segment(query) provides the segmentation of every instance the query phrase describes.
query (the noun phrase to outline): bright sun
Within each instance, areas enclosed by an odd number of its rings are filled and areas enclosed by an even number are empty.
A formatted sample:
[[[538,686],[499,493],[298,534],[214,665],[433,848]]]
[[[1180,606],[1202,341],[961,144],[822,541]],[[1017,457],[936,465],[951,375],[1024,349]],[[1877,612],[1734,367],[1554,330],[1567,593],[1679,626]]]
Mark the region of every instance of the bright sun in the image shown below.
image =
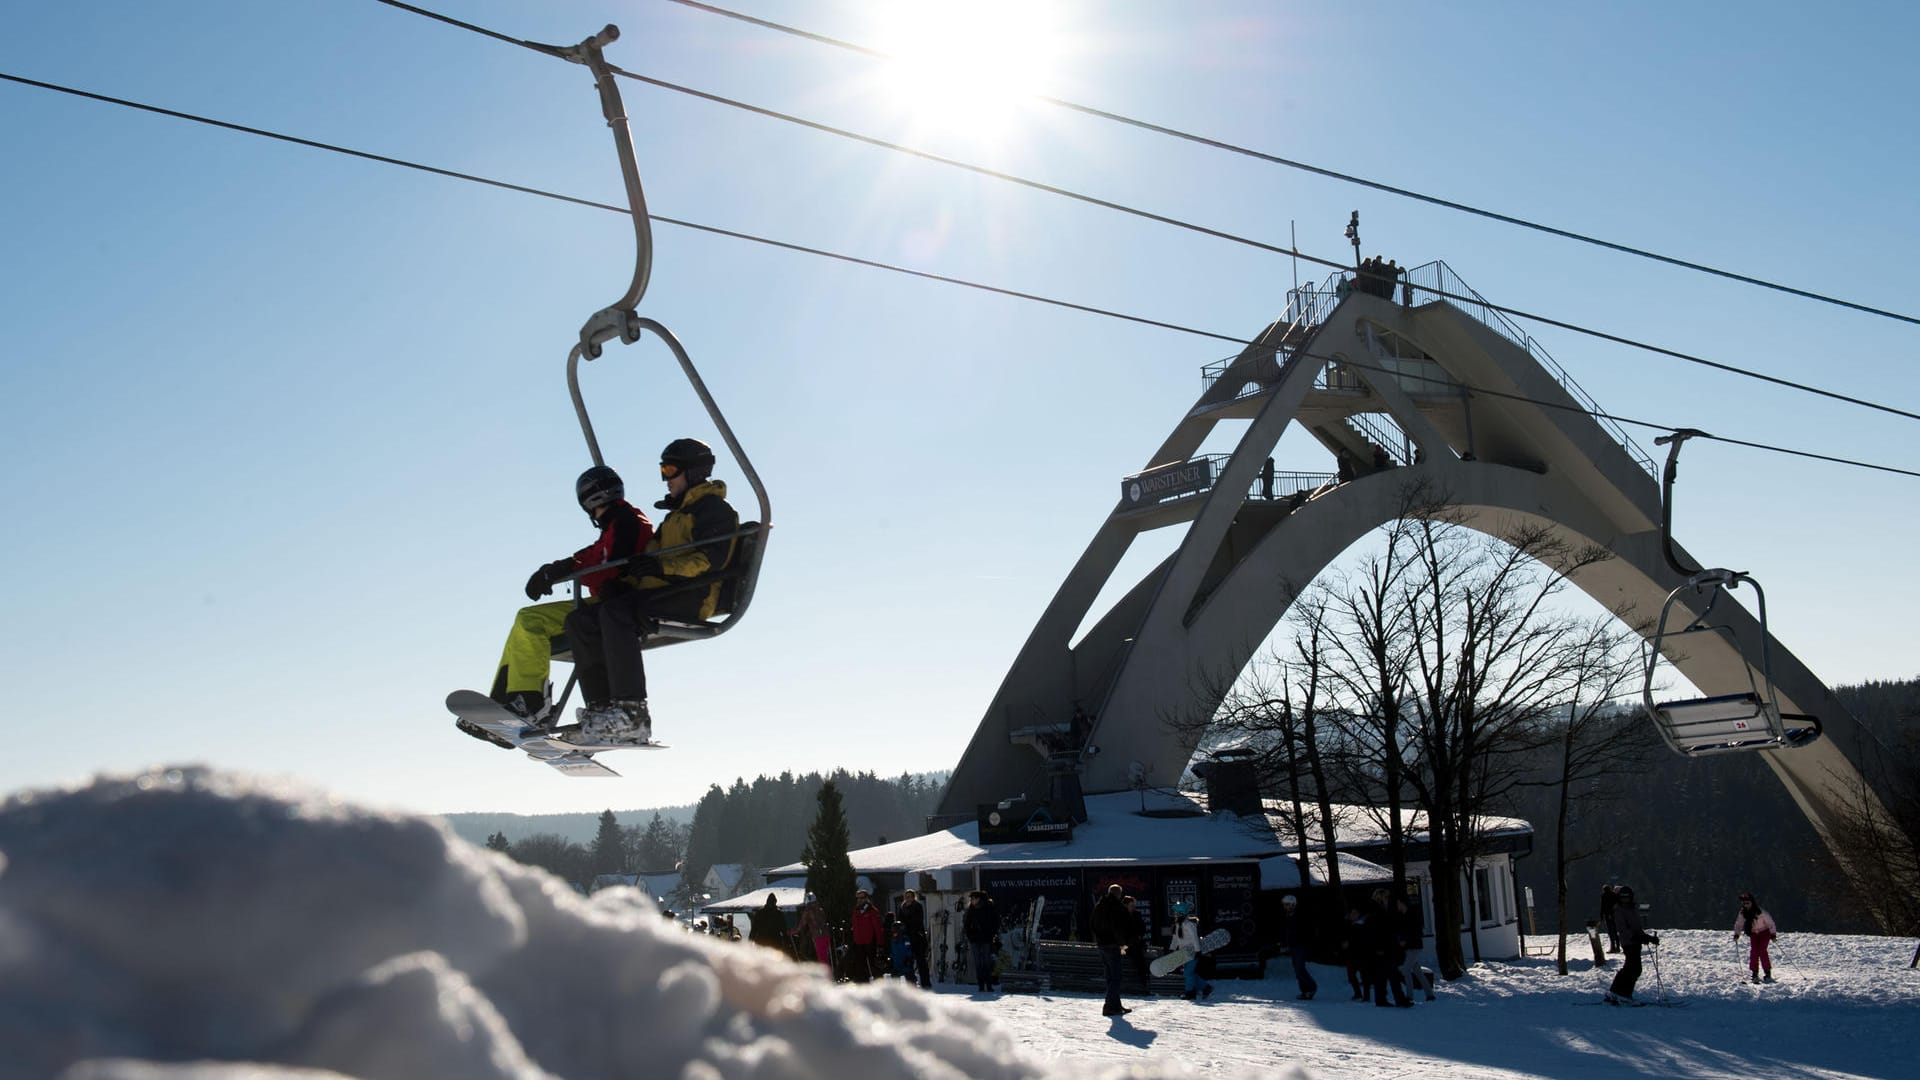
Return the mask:
[[[899,96],[921,125],[979,137],[996,138],[1007,134],[1024,100],[1043,90],[1060,58],[1062,37],[1051,22],[1051,5],[1034,0],[890,0],[879,8],[876,49],[890,56],[885,77],[889,92]]]

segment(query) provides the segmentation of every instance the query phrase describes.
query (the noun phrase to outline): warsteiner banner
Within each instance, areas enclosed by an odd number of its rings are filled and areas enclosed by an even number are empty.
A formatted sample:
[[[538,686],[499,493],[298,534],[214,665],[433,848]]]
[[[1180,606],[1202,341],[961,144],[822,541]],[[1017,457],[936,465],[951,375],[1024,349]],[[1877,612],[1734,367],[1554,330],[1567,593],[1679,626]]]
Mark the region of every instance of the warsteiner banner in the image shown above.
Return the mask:
[[[1122,479],[1122,498],[1128,505],[1145,506],[1209,489],[1214,483],[1213,460],[1203,458],[1198,460],[1177,462],[1157,466]]]

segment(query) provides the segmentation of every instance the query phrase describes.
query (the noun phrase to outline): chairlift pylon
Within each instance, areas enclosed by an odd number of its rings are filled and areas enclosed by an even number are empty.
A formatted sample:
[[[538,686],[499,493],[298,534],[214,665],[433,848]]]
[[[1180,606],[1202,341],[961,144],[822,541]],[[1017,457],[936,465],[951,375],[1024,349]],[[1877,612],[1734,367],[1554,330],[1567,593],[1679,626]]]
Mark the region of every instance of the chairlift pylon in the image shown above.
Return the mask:
[[[1667,565],[1687,579],[1667,595],[1647,649],[1642,696],[1643,708],[1671,749],[1688,756],[1737,751],[1788,748],[1806,745],[1819,737],[1823,728],[1816,716],[1782,713],[1771,673],[1770,642],[1764,593],[1757,581],[1746,572],[1720,568],[1690,567],[1680,560],[1672,544],[1672,493],[1680,448],[1688,438],[1706,434],[1696,429],[1682,429],[1655,439],[1656,445],[1671,445],[1662,478],[1662,548]],[[1739,639],[1731,625],[1710,623],[1716,602],[1742,584],[1751,586],[1756,596],[1760,658],[1758,671],[1747,661],[1748,692],[1656,703],[1653,692],[1655,673],[1667,639],[1694,633],[1724,633],[1739,647]],[[1669,621],[1682,596],[1705,597],[1705,605],[1681,627],[1669,632]]]
[[[579,363],[600,358],[604,345],[617,338],[623,344],[636,344],[645,333],[652,333],[669,348],[755,496],[759,511],[758,520],[741,522],[739,530],[725,538],[732,542],[733,554],[724,567],[685,584],[698,588],[722,581],[721,608],[710,621],[660,619],[643,644],[647,647],[714,637],[736,625],[744,615],[754,591],[771,524],[770,502],[764,485],[682,344],[662,323],[636,313],[651,277],[653,249],[650,224],[629,123],[616,79],[616,69],[604,61],[603,48],[619,38],[619,27],[610,24],[575,46],[537,45],[542,51],[585,66],[593,73],[604,117],[612,130],[625,184],[636,241],[636,262],[631,282],[621,298],[590,316],[567,356],[567,379],[570,394],[593,464],[605,464],[580,388]]]

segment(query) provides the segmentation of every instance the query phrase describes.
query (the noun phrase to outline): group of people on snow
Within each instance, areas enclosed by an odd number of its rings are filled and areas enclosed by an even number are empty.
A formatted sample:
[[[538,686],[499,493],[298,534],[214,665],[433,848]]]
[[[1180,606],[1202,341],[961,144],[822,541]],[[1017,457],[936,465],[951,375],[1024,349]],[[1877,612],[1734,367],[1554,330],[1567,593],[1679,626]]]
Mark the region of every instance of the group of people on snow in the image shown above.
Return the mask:
[[[1645,928],[1641,908],[1630,885],[1605,884],[1600,899],[1600,925],[1609,940],[1608,951],[1626,957],[1603,998],[1611,1004],[1633,1005],[1635,987],[1642,970],[1642,951],[1645,946],[1659,947],[1660,937]],[[1747,962],[1750,981],[1757,983],[1773,981],[1769,944],[1780,935],[1773,918],[1765,912],[1752,892],[1742,892],[1738,899],[1739,905],[1733,928],[1733,940],[1736,946],[1743,934],[1749,939]]]
[[[894,975],[914,985],[931,989],[929,934],[924,906],[915,890],[904,889],[894,911],[882,913],[868,889],[855,891],[853,904],[845,919],[836,924],[816,896],[809,892],[790,923],[775,894],[770,891],[762,905],[753,912],[748,941],[785,953],[799,961],[824,965],[839,978],[859,984]],[[835,947],[836,935],[844,944]]]
[[[582,472],[576,482],[576,501],[600,532],[594,542],[566,557],[541,565],[529,578],[523,591],[532,603],[516,612],[488,696],[534,726],[553,727],[546,687],[554,640],[565,635],[585,703],[578,713],[579,727],[561,738],[581,746],[643,745],[654,739],[643,657],[643,636],[650,620],[663,617],[705,621],[715,615],[721,584],[709,573],[726,567],[733,557],[739,530],[739,516],[727,500],[726,483],[711,477],[716,458],[707,443],[684,437],[667,444],[660,454],[659,473],[666,494],[653,506],[667,512],[657,529],[647,514],[627,501],[625,482],[613,468],[599,463]],[[514,744],[463,718],[456,723],[464,733],[512,749]],[[541,601],[569,579],[580,581],[579,601]]]

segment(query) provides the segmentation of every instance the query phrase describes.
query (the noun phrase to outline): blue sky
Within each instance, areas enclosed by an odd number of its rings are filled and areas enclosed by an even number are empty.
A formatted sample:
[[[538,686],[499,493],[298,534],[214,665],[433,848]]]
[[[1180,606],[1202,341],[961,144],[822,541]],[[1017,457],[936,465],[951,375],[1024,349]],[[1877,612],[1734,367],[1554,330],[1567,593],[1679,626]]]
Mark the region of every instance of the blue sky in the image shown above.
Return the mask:
[[[0,791],[169,760],[295,775],[349,795],[419,810],[586,810],[683,802],[737,775],[843,766],[886,773],[950,767],[1028,630],[1110,507],[1199,390],[1198,369],[1229,345],[659,225],[648,313],[685,341],[770,489],[777,528],[752,616],[719,641],[652,654],[649,682],[665,755],[628,756],[623,781],[572,781],[452,734],[440,702],[450,688],[485,685],[527,572],[590,539],[568,487],[588,458],[565,390],[564,355],[581,321],[625,288],[633,241],[619,216],[0,82],[1,392],[10,414],[0,481],[0,629],[11,723],[40,730],[0,758]],[[1790,4],[1396,5],[1048,4],[1044,25],[1007,22],[1002,33],[1054,41],[1035,77],[1062,97],[1424,192],[1906,313],[1920,311],[1908,256],[1920,236],[1908,115],[1920,81],[1906,53],[1920,17],[1901,4],[1846,5],[1813,18]],[[1410,265],[1441,257],[1491,301],[1909,409],[1920,408],[1915,327],[1692,273],[1040,106],[974,117],[935,110],[872,60],[661,1],[441,2],[435,9],[525,39],[573,43],[609,21],[625,31],[609,57],[625,68],[1258,239],[1344,259],[1343,224],[1357,207],[1367,249]],[[0,71],[611,203],[622,199],[612,146],[585,70],[368,1],[165,4],[71,2],[0,13]],[[1294,272],[1288,260],[632,82],[622,82],[653,212],[1207,329],[1251,336],[1278,313]],[[1915,675],[1909,618],[1920,592],[1904,562],[1920,480],[1702,442],[1688,447],[1678,530],[1692,552],[1760,577],[1776,634],[1830,683]],[[1605,407],[1625,416],[1917,469],[1913,423],[1545,327],[1533,333]],[[606,456],[643,492],[659,445],[712,430],[663,349],[640,345],[588,367],[582,381]],[[750,1],[740,10],[853,41],[896,42],[897,4]],[[1287,441],[1281,468],[1330,469],[1314,445]]]

